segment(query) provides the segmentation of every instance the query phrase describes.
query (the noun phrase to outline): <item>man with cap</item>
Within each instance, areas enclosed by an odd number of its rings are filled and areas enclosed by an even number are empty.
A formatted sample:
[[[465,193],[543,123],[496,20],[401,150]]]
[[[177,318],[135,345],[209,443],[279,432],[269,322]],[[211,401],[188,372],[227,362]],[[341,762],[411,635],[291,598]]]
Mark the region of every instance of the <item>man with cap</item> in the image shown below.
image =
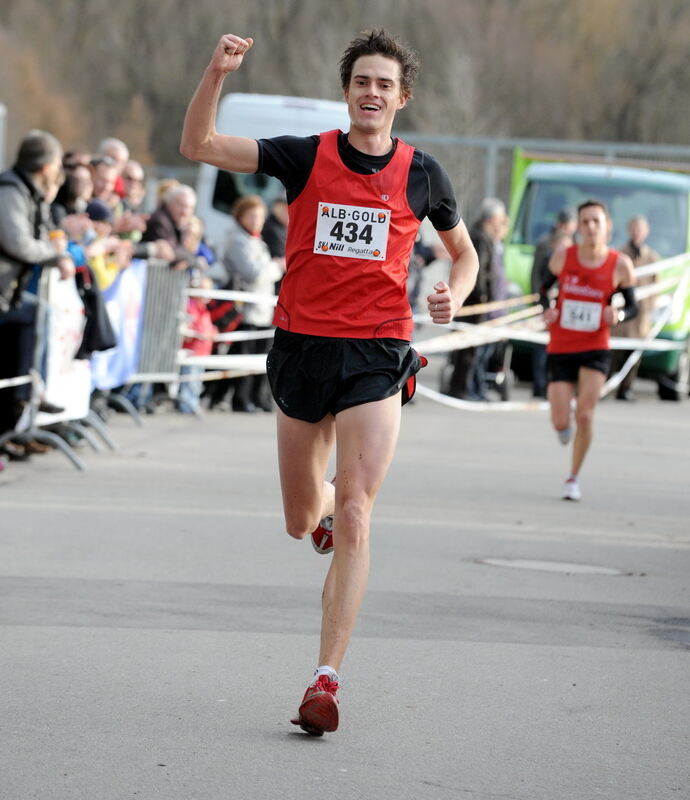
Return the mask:
[[[96,198],[90,201],[86,209],[95,237],[87,248],[88,262],[96,277],[99,288],[103,290],[112,284],[120,271],[128,266],[131,260],[132,250],[132,243],[112,235],[113,225],[113,211],[105,201]]]

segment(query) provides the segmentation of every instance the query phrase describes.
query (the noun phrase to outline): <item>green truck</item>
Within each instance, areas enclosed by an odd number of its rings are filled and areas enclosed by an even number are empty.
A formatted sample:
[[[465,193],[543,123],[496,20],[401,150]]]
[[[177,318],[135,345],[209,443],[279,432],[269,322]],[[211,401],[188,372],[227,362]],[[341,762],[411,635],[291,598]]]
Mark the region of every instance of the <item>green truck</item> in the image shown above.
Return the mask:
[[[531,272],[535,246],[539,239],[551,229],[560,210],[565,207],[575,208],[586,199],[595,198],[606,202],[613,220],[612,247],[620,247],[626,242],[626,222],[635,214],[643,214],[649,220],[651,232],[647,242],[664,258],[685,254],[663,277],[679,276],[690,271],[690,176],[668,170],[640,168],[600,163],[573,163],[569,160],[558,160],[558,156],[530,156],[517,149],[514,155],[510,204],[511,226],[505,244],[505,262],[511,293],[518,296],[531,293]],[[690,373],[690,288],[675,300],[669,318],[657,337],[683,343],[682,349],[659,352],[646,351],[642,356],[639,376],[657,381],[659,395],[662,399],[679,400],[687,396]],[[522,379],[527,377],[529,359],[524,357],[529,345],[519,344],[515,348],[514,369]],[[670,302],[673,289],[657,300],[657,314]]]

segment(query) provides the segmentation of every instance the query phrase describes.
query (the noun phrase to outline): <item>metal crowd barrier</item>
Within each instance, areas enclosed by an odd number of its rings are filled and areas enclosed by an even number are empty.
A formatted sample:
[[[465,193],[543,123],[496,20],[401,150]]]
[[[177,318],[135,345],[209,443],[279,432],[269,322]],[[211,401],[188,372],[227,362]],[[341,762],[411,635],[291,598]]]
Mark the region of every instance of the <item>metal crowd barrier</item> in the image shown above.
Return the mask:
[[[149,393],[151,385],[156,383],[175,384],[179,376],[178,353],[182,344],[186,298],[185,291],[188,281],[186,272],[170,269],[167,261],[149,260],[146,265],[145,287],[139,324],[140,333],[135,361],[132,370],[125,376],[122,389],[108,394],[108,403],[129,413],[138,425],[142,424],[137,407],[145,405],[142,399]],[[139,387],[138,396],[129,391],[135,386]]]
[[[32,387],[31,394],[20,417],[16,423],[14,429],[3,432],[0,436],[0,447],[10,440],[22,444],[33,440],[49,445],[63,452],[77,469],[82,470],[86,467],[66,441],[55,433],[44,429],[43,425],[58,422],[75,431],[79,432],[94,449],[98,449],[99,445],[84,426],[93,427],[114,450],[115,445],[107,434],[101,421],[88,407],[88,392],[84,399],[83,408],[76,418],[70,418],[69,412],[50,418],[50,422],[45,422],[45,416],[41,414],[39,409],[41,392],[46,388],[40,374],[46,349],[50,347],[48,312],[51,298],[51,284],[56,278],[52,271],[44,271],[38,286],[34,333],[34,345],[33,366],[30,376],[20,376],[2,381],[2,387],[8,388],[31,382]]]
[[[170,269],[167,262],[149,261],[147,273],[146,293],[143,317],[141,342],[136,374],[130,377],[129,383],[147,383],[173,381],[178,377],[178,352],[182,344],[182,330],[185,319],[186,290],[188,281],[186,272]]]

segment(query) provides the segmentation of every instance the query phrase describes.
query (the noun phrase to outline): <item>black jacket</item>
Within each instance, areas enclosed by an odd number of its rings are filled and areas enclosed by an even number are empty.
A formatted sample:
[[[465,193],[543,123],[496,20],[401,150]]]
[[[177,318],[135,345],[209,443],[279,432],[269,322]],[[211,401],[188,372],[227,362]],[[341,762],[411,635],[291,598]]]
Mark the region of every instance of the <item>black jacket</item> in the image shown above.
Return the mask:
[[[470,230],[470,236],[478,257],[479,267],[476,284],[463,305],[467,306],[488,302],[494,299],[494,277],[493,268],[494,246],[493,240],[483,230],[479,223],[475,223]],[[462,317],[463,321],[470,322],[480,322],[483,315],[469,317]]]

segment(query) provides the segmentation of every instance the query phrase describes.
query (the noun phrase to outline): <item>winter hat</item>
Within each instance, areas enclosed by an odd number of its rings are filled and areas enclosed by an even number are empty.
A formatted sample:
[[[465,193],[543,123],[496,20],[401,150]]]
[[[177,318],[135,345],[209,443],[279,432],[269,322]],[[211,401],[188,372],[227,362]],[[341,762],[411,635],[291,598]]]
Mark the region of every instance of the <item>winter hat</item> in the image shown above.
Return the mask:
[[[86,212],[89,218],[94,221],[111,222],[112,220],[112,211],[106,203],[98,199],[93,199],[88,204],[86,208]]]

